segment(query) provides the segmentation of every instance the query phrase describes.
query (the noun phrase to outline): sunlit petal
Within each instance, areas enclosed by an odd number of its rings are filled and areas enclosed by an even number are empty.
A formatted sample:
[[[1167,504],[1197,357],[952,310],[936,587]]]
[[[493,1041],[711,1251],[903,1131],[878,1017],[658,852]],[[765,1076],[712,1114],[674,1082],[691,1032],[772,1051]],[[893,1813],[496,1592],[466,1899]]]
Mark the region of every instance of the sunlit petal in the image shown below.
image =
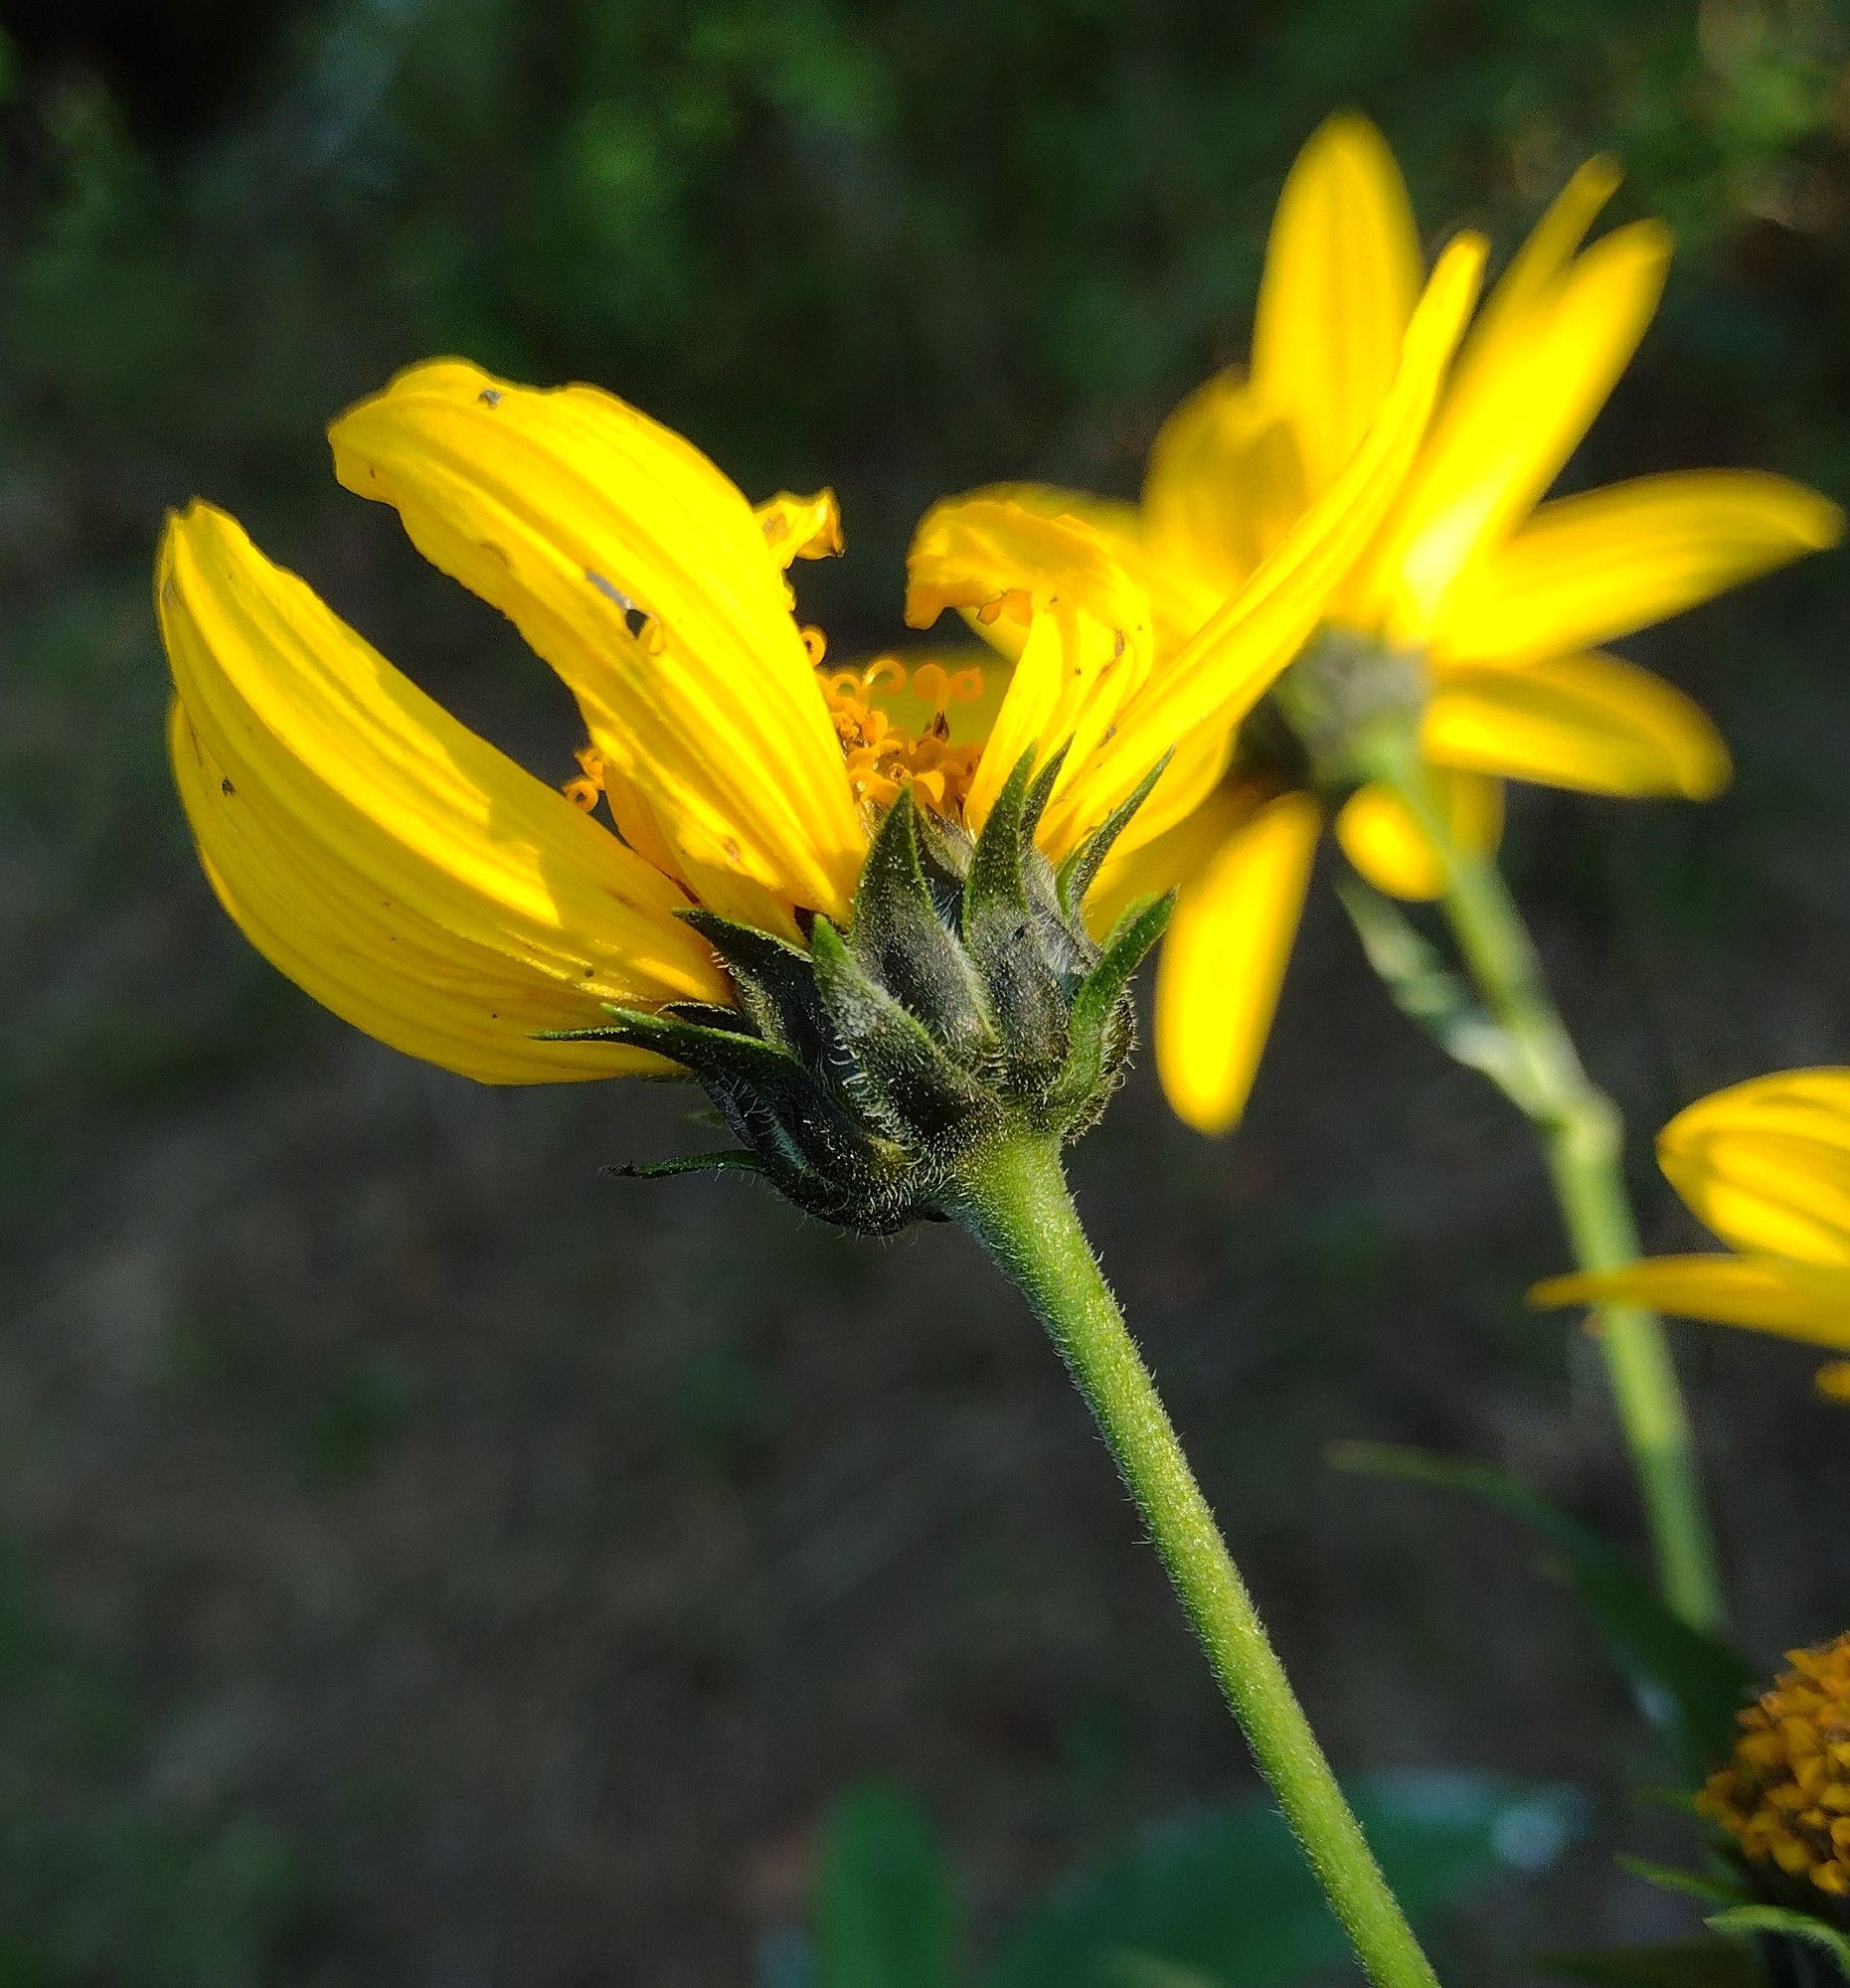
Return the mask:
[[[1634,352],[1661,294],[1671,247],[1666,230],[1647,221],[1616,230],[1515,307],[1497,313],[1493,328],[1466,349],[1397,517],[1377,556],[1371,595],[1396,640],[1421,641],[1430,632],[1449,586],[1536,503],[1570,457]]]
[[[1823,1269],[1850,1273],[1850,1068],[1784,1072],[1723,1090],[1684,1110],[1659,1136],[1659,1159],[1665,1173],[1694,1214],[1737,1248],[1777,1254]]]
[[[1346,468],[1300,519],[1243,589],[1229,600],[1182,651],[1151,677],[1086,774],[1086,813],[1098,820],[1129,793],[1162,756],[1203,726],[1229,727],[1247,714],[1303,644],[1396,498],[1427,422],[1441,377],[1476,292],[1484,255],[1482,242],[1466,237],[1443,253],[1410,326],[1400,371],[1374,424]],[[1155,832],[1133,823],[1132,835]]]
[[[1429,758],[1451,766],[1590,792],[1625,796],[1673,795],[1694,799],[1710,799],[1727,784],[1731,768],[1726,746],[1706,713],[1661,678],[1608,654],[1564,657],[1519,668],[1449,669],[1440,673],[1423,723],[1421,744]]]
[[[229,516],[198,504],[168,525],[157,575],[157,609],[178,695],[170,741],[181,792],[210,877],[233,914],[265,955],[336,1012],[398,1047],[488,1081],[538,1081],[614,1074],[637,1060],[596,1046],[533,1043],[535,1030],[598,1024],[603,1001],[726,1000],[726,985],[703,944],[674,915],[683,896],[606,830],[453,720],[329,611],[302,581],[265,561]]]
[[[1295,793],[1268,804],[1231,835],[1205,869],[1181,893],[1163,946],[1156,983],[1154,1030],[1157,1072],[1171,1105],[1185,1122],[1205,1133],[1225,1133],[1243,1114],[1270,1027],[1303,904],[1321,819],[1316,803]]]
[[[782,492],[756,507],[754,512],[769,549],[781,568],[787,569],[795,560],[817,560],[841,555],[844,547],[839,508],[833,490],[825,489],[806,498]]]
[[[1391,896],[1410,901],[1433,901],[1444,894],[1450,873],[1444,856],[1399,794],[1379,783],[1368,783],[1351,796],[1337,815],[1336,834],[1346,858],[1369,883]],[[1474,855],[1485,855],[1497,848],[1503,820],[1502,789],[1500,781],[1435,765],[1427,774],[1444,810],[1453,846]]]
[[[781,560],[739,490],[692,445],[612,396],[585,385],[540,392],[497,380],[458,360],[416,366],[331,428],[337,473],[352,490],[394,504],[420,552],[507,614],[578,696],[593,740],[612,767],[643,794],[683,873],[715,908],[762,915],[765,898],[844,913],[866,845],[824,700],[788,607]]]
[[[1252,382],[1258,399],[1287,420],[1295,436],[1306,493],[1315,496],[1328,485],[1357,448],[1392,385],[1421,281],[1421,245],[1407,190],[1390,151],[1375,126],[1359,116],[1345,113],[1328,119],[1302,149],[1287,178],[1272,224],[1255,322]]]
[[[1308,501],[1297,437],[1290,418],[1260,397],[1239,373],[1230,370],[1214,377],[1184,400],[1167,418],[1152,446],[1141,500],[1149,572],[1146,576],[1165,649],[1178,649],[1274,550]]]
[[[1206,872],[1231,837],[1276,794],[1218,777],[1202,800],[1184,810],[1161,834],[1126,851],[1121,840],[1102,866],[1085,905],[1087,924],[1099,937],[1138,900],[1185,888]]]
[[[1831,1348],[1850,1349],[1850,1275],[1834,1282],[1796,1275],[1791,1266],[1770,1258],[1713,1254],[1650,1258],[1611,1272],[1568,1275],[1539,1283],[1529,1293],[1529,1302],[1544,1308],[1585,1305],[1634,1304],[1666,1314],[1766,1331]]]
[[[981,633],[1008,622],[1024,632],[1033,611],[1064,600],[1109,628],[1148,626],[1148,607],[1124,554],[1135,552],[1125,511],[1080,497],[1075,509],[1054,509],[1069,493],[1033,485],[1002,485],[976,491],[935,504],[921,521],[909,552],[906,619],[910,627],[929,628],[946,609],[966,610]],[[999,643],[1008,654],[1019,645],[1020,636]]]
[[[1574,652],[1651,624],[1802,555],[1837,543],[1845,524],[1842,509],[1811,490],[1781,477],[1748,472],[1708,471],[1648,477],[1545,504],[1508,542],[1477,563],[1443,600],[1431,637],[1435,652],[1462,661],[1521,662]]]

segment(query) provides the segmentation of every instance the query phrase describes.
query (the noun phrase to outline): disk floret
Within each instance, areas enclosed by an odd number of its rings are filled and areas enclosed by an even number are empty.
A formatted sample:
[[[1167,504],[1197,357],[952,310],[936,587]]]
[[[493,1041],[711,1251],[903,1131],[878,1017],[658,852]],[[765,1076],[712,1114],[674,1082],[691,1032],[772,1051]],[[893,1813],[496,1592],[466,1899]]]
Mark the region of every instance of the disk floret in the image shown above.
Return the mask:
[[[1100,943],[1088,934],[1080,907],[1105,856],[1148,792],[1154,775],[1056,870],[1035,844],[1035,830],[1061,768],[1056,758],[1035,775],[1024,757],[976,837],[902,790],[876,828],[845,931],[820,914],[804,920],[807,946],[696,908],[681,914],[711,943],[738,994],[735,1008],[683,1002],[652,1011],[613,1008],[607,1028],[573,1033],[659,1052],[703,1084],[740,1146],[628,1172],[650,1175],[728,1168],[755,1172],[808,1213],[863,1234],[884,1234],[948,1213],[975,1154],[1015,1137],[1069,1142],[1094,1123],[1119,1078],[1136,1037],[1128,980],[1168,920],[1169,898],[1134,906]]]
[[[1712,1775],[1696,1802],[1700,1812],[1726,1830],[1752,1865],[1838,1902],[1850,1897],[1850,1633],[1828,1643],[1788,1653],[1789,1667],[1741,1718],[1743,1733],[1728,1763]]]

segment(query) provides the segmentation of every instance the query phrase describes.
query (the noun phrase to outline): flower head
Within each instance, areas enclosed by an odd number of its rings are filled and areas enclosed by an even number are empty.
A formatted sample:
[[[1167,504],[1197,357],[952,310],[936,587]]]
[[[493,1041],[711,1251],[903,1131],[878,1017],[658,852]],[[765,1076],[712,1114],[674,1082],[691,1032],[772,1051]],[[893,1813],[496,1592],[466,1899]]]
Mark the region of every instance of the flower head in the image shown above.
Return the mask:
[[[1121,855],[1098,901],[1163,883],[1182,888],[1157,982],[1157,1067],[1177,1111],[1202,1130],[1226,1130],[1242,1113],[1269,1025],[1321,823],[1331,816],[1344,853],[1378,887],[1407,898],[1437,896],[1445,878],[1439,853],[1373,769],[1372,741],[1397,727],[1423,756],[1458,846],[1485,852],[1500,835],[1502,778],[1528,779],[1604,794],[1712,796],[1728,778],[1728,754],[1707,718],[1670,686],[1599,646],[1839,537],[1842,514],[1818,495],[1776,476],[1719,471],[1657,476],[1541,504],[1636,348],[1658,300],[1671,245],[1657,223],[1635,222],[1583,247],[1618,176],[1600,159],[1575,174],[1480,311],[1381,527],[1336,583],[1320,630],[1251,724],[1194,737],[1196,792],[1218,792],[1171,840]],[[1157,437],[1137,507],[1041,486],[1003,486],[940,506],[921,527],[924,550],[955,530],[961,509],[981,510],[992,541],[1083,518],[1153,602],[1158,669],[1261,567],[1348,462],[1387,393],[1422,286],[1422,253],[1407,191],[1375,127],[1347,114],[1330,119],[1308,142],[1287,179],[1272,226],[1246,372],[1225,371],[1181,404]]]
[[[1060,560],[1018,559],[992,593],[1020,631],[1019,660],[1002,696],[944,668],[830,670],[821,633],[796,621],[788,567],[841,549],[833,498],[780,496],[756,509],[698,449],[613,397],[586,386],[536,392],[451,360],[415,367],[333,424],[335,469],[348,488],[391,504],[425,557],[506,614],[573,693],[588,739],[563,792],[532,775],[445,713],[217,510],[198,501],[168,523],[158,558],[156,605],[175,685],[170,747],[182,797],[212,887],[256,947],[328,1007],[394,1046],[484,1081],[527,1082],[685,1070],[706,1083],[756,1162],[805,1205],[863,1227],[928,1213],[934,1187],[915,1163],[926,1120],[941,1151],[1005,1107],[1064,1137],[1088,1123],[1126,1047],[1123,947],[1093,942],[1078,911],[1107,849],[1154,833],[1177,782],[1163,767],[1192,728],[1245,708],[1302,641],[1403,477],[1471,297],[1462,273],[1409,335],[1405,364],[1349,467],[1190,646],[1157,668],[1146,596],[1082,527],[1049,527]],[[930,583],[961,599],[969,588],[953,555]],[[1085,554],[1085,583],[1051,580]]]
[[[1676,1315],[1766,1331],[1850,1353],[1850,1069],[1824,1068],[1771,1075],[1716,1093],[1685,1110],[1661,1132],[1657,1146],[1661,1168],[1686,1205],[1735,1251],[1650,1258],[1612,1271],[1560,1276],[1535,1286],[1530,1302],[1551,1306],[1631,1302]],[[1827,1393],[1850,1397],[1850,1366],[1835,1363],[1819,1373],[1819,1384]]]
[[[1782,1878],[1838,1901],[1850,1896],[1850,1637],[1848,1633],[1820,1646],[1788,1652],[1789,1667],[1754,1705],[1740,1715],[1743,1733],[1728,1763],[1714,1773],[1696,1799],[1697,1810],[1733,1837],[1750,1866],[1771,1866]]]

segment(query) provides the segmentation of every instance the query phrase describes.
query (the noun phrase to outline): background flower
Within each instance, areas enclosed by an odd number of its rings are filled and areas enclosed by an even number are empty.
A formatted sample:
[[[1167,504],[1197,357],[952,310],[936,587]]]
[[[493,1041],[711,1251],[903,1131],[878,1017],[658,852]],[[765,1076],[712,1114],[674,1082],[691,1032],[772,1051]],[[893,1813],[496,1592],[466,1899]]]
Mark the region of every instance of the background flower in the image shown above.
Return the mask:
[[[1850,1069],[1792,1071],[1732,1086],[1691,1106],[1665,1127],[1658,1140],[1659,1164],[1684,1203],[1736,1252],[1654,1257],[1609,1274],[1554,1277],[1535,1287],[1530,1300],[1543,1306],[1633,1301],[1670,1314],[1762,1330],[1829,1348],[1850,1350]],[[1850,1398],[1850,1365],[1832,1363],[1817,1378],[1825,1392]]]
[[[1728,753],[1709,719],[1671,686],[1598,647],[1840,536],[1837,506],[1787,479],[1754,472],[1675,472],[1539,505],[1634,353],[1662,292],[1670,237],[1659,224],[1638,221],[1583,246],[1618,182],[1612,165],[1598,158],[1575,173],[1486,300],[1383,530],[1335,594],[1325,642],[1278,691],[1279,725],[1198,743],[1233,759],[1222,805],[1104,882],[1102,907],[1160,882],[1184,887],[1159,970],[1156,1055],[1170,1102],[1198,1130],[1230,1130],[1249,1096],[1298,921],[1323,807],[1331,807],[1344,853],[1377,887],[1403,898],[1436,897],[1442,887],[1437,855],[1397,796],[1348,761],[1353,740],[1387,711],[1404,705],[1465,846],[1494,847],[1503,819],[1498,779],[1518,777],[1599,794],[1713,797],[1728,777]],[[1271,225],[1247,370],[1227,369],[1181,404],[1156,437],[1137,509],[1049,486],[1001,486],[971,501],[1086,519],[1150,592],[1161,650],[1177,651],[1346,463],[1393,378],[1422,277],[1421,244],[1404,180],[1377,129],[1348,113],[1323,123],[1292,165]]]

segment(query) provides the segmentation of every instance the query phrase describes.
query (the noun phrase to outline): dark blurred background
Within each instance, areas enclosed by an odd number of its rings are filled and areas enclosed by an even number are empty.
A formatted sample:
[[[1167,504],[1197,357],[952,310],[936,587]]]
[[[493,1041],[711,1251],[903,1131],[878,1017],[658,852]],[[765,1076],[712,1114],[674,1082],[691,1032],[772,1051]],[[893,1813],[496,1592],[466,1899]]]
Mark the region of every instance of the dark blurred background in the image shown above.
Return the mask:
[[[602,381],[693,435],[753,493],[835,485],[851,550],[801,582],[839,651],[893,640],[910,523],[937,493],[1021,473],[1128,490],[1163,412],[1214,363],[1241,356],[1271,200],[1296,145],[1336,105],[1369,110],[1400,151],[1430,230],[1486,224],[1506,248],[1583,155],[1609,147],[1630,167],[1616,212],[1667,215],[1681,245],[1666,308],[1570,481],[1709,462],[1781,468],[1850,498],[1850,18],[1842,0],[1301,0],[1295,5],[435,0],[38,2],[4,8],[0,52],[0,1981],[18,1988],[747,1982],[766,1933],[802,1912],[817,1816],[851,1777],[878,1769],[914,1787],[950,1836],[982,1933],[1075,1857],[1180,1805],[1250,1784],[1247,1765],[1082,1411],[1022,1308],[951,1235],[843,1241],[731,1184],[618,1185],[598,1167],[695,1143],[679,1091],[626,1085],[494,1093],[401,1060],[318,1011],[252,955],[210,901],[188,849],[159,748],[165,677],[145,595],[161,510],[198,490],[231,507],[426,685],[554,779],[577,742],[563,697],[491,613],[421,568],[389,516],[333,486],[321,424],[408,360],[452,350],[523,379]],[[1653,1837],[1624,1801],[1655,1769],[1593,1638],[1496,1516],[1328,1469],[1328,1442],[1361,1435],[1493,1456],[1636,1540],[1596,1357],[1518,1293],[1563,1254],[1522,1126],[1399,1022],[1325,893],[1314,906],[1249,1124],[1223,1145],[1183,1132],[1142,1073],[1074,1162],[1080,1195],[1220,1510],[1340,1763],[1475,1765],[1585,1785],[1597,1828],[1557,1875],[1498,1887],[1445,1939],[1458,1979],[1516,1981],[1524,1951],[1683,1922],[1609,1861]],[[1645,1226],[1658,1247],[1694,1239],[1648,1162],[1647,1130],[1703,1089],[1777,1066],[1850,1059],[1849,562],[1837,554],[1626,645],[1704,700],[1738,748],[1739,783],[1706,809],[1521,797],[1508,856],[1590,1059],[1630,1112]],[[1802,1350],[1679,1327],[1748,1639],[1759,1654],[1850,1624],[1850,1423],[1811,1398]]]

